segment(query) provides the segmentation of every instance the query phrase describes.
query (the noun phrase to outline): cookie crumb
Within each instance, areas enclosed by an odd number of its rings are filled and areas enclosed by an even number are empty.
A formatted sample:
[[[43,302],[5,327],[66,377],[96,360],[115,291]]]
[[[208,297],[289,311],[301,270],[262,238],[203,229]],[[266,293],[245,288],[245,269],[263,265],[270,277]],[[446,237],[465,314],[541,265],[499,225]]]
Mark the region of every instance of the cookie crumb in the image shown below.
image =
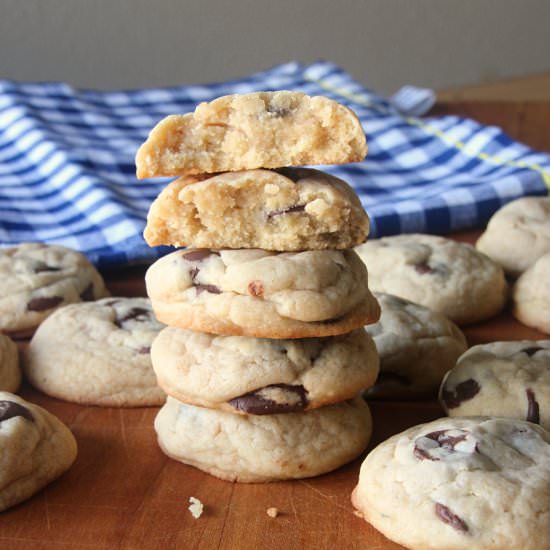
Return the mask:
[[[266,510],[267,515],[272,518],[276,518],[278,516],[279,512],[279,510],[275,507],[271,507]]]
[[[197,519],[202,515],[204,508],[204,507],[201,501],[194,497],[189,497],[189,500],[190,504],[188,508],[192,516],[196,519]]]

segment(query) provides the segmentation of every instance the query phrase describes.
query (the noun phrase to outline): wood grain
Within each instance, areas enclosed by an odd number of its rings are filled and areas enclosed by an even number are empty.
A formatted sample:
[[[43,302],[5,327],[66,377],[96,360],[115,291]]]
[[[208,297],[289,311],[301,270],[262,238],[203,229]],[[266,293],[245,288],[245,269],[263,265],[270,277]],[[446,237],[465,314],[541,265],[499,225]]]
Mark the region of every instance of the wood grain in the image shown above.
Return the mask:
[[[65,475],[29,500],[0,515],[0,546],[3,550],[38,549],[240,549],[355,549],[388,550],[402,548],[388,540],[353,513],[349,498],[357,479],[362,457],[333,473],[307,480],[266,484],[241,484],[225,482],[167,458],[157,447],[153,426],[156,408],[118,409],[80,406],[51,398],[25,386],[22,392],[24,397],[45,407],[70,426],[78,441],[79,453],[75,464]],[[550,104],[507,103],[504,108],[483,102],[440,105],[440,112],[456,112],[505,127],[509,134],[539,148],[550,150],[550,136],[542,127],[550,128]],[[372,402],[374,433],[370,448],[404,428],[440,417],[442,412],[435,401]],[[498,339],[545,338],[542,334],[519,324],[506,312],[493,320],[464,328],[471,345]],[[144,295],[143,267],[106,274],[108,285],[114,295]],[[196,521],[187,510],[190,495],[205,503],[204,515]],[[458,240],[472,242],[478,233],[468,232],[453,236]],[[279,516],[271,519],[266,513],[268,507],[278,507]]]

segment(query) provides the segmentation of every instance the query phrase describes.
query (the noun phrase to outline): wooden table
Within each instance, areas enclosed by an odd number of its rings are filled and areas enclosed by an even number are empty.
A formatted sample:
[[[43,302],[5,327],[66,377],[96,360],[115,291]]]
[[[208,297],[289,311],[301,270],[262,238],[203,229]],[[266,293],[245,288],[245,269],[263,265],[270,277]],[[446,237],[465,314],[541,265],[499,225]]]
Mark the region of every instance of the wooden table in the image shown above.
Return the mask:
[[[196,549],[354,549],[387,550],[400,548],[353,514],[349,498],[357,479],[362,457],[335,472],[312,479],[268,484],[242,484],[225,482],[167,458],[158,448],[153,428],[157,408],[118,409],[80,406],[50,398],[26,386],[22,392],[24,397],[45,407],[69,425],[78,440],[79,452],[75,465],[66,474],[28,501],[0,515],[0,549],[34,549]],[[512,136],[538,148],[550,150],[550,102],[521,103],[517,102],[463,102],[438,105],[436,111],[465,114],[483,122],[500,125]],[[369,449],[389,436],[418,423],[442,416],[438,403],[430,402],[373,402],[374,433]],[[539,339],[545,336],[514,321],[507,312],[489,322],[465,328],[470,345],[500,339]],[[107,274],[108,285],[114,295],[144,295],[143,269]],[[197,497],[206,506],[203,516],[195,520],[188,511],[189,496]],[[458,240],[474,242],[477,231],[452,236]],[[265,510],[275,506],[281,513],[275,518],[268,517]]]

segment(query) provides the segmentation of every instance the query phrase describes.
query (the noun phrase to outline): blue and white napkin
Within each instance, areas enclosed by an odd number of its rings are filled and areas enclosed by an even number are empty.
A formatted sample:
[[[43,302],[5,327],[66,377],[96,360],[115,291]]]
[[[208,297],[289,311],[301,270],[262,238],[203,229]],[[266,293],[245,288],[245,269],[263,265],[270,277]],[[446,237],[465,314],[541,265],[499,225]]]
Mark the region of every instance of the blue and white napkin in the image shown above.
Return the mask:
[[[209,101],[221,95],[266,90],[291,89],[314,95],[325,95],[351,107],[358,114],[367,135],[369,154],[364,162],[349,165],[320,167],[352,184],[372,220],[371,235],[380,236],[406,232],[444,233],[481,226],[503,203],[524,195],[547,195],[550,185],[550,155],[535,151],[507,137],[500,129],[481,125],[469,119],[453,116],[419,118],[431,100],[424,90],[420,102],[410,90],[387,100],[354,81],[346,72],[329,62],[320,62],[307,66],[292,62],[241,79],[222,83],[129,91],[106,92],[78,90],[61,83],[19,83],[0,80],[0,247],[27,241],[41,241],[60,244],[80,250],[101,267],[149,262],[167,249],[149,249],[142,237],[148,207],[168,180],[136,180],[133,156],[151,128],[166,115],[192,111],[200,101]]]

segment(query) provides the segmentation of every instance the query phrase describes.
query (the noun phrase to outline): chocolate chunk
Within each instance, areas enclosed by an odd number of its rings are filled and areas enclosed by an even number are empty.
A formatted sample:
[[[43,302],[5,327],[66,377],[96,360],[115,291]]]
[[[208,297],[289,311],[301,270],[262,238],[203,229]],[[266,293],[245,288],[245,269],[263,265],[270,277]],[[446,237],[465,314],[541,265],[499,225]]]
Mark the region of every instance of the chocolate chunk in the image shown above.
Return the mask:
[[[269,220],[273,218],[274,217],[285,214],[296,212],[301,212],[305,210],[305,205],[295,205],[295,206],[284,208],[279,210],[271,211],[267,213],[267,219]]]
[[[200,271],[200,270],[197,266],[190,271],[190,276],[192,281],[195,282],[197,276]]]
[[[476,380],[472,379],[468,379],[458,384],[455,388],[454,392],[443,387],[441,397],[448,409],[457,408],[461,403],[474,397],[480,390],[480,386]]]
[[[528,406],[526,420],[533,423],[540,424],[540,414],[539,405],[535,398],[534,392],[529,387],[526,392],[528,402]]]
[[[393,371],[380,371],[377,379],[376,383],[397,383],[408,386],[412,384],[412,381],[407,377],[400,373]]]
[[[288,116],[291,112],[291,110],[287,108],[283,107],[279,107],[271,104],[267,104],[266,107],[266,111],[271,114],[275,117],[278,118],[282,118]]]
[[[256,415],[277,414],[304,411],[309,402],[306,396],[307,392],[302,385],[295,386],[284,384],[274,384],[240,396],[229,401],[229,404],[236,409],[247,413]],[[280,403],[266,398],[261,395],[262,391],[268,390],[271,388],[278,388],[297,397],[297,401],[292,403]]]
[[[202,293],[202,292],[206,292],[214,294],[221,294],[222,292],[219,288],[214,285],[206,284],[198,284],[193,286],[196,288],[197,294],[198,295]]]
[[[463,533],[469,533],[469,528],[465,521],[455,514],[446,506],[440,503],[435,503],[435,509],[436,515],[445,523],[449,525],[454,528],[454,529]]]
[[[142,322],[151,319],[151,312],[144,308],[136,307],[131,309],[125,316],[121,317],[116,317],[113,322],[117,327],[122,329],[126,329],[126,323],[129,321]]]
[[[49,272],[54,272],[59,271],[62,269],[59,267],[53,266],[47,265],[47,264],[43,262],[39,262],[35,267],[34,269],[34,273]]]
[[[425,274],[432,274],[440,276],[449,276],[449,267],[444,264],[440,263],[435,265],[430,265],[425,262],[421,262],[417,264],[412,264],[416,272],[422,275]]]
[[[150,346],[143,346],[145,347],[141,347],[138,351],[139,354],[149,354],[151,350]]]
[[[91,283],[80,293],[80,297],[82,301],[93,301],[95,300],[94,289],[93,283]]]
[[[197,290],[197,295],[201,294],[204,291],[215,294],[219,294],[222,292],[216,285],[196,283],[197,278],[200,271],[200,267],[193,267],[190,272],[190,277],[193,283],[193,285]],[[201,249],[199,250],[194,250],[183,255],[184,258],[189,261],[195,261],[199,262],[212,255],[219,255],[219,253],[208,249]]]
[[[432,268],[426,263],[417,263],[419,264],[414,264],[414,268],[417,273],[422,274],[430,274],[436,271]]]
[[[41,297],[33,298],[27,305],[27,311],[44,311],[55,307],[63,302],[63,297],[55,296],[50,297]]]
[[[431,451],[438,448],[441,448],[449,452],[455,452],[455,446],[459,443],[465,441],[469,434],[469,432],[462,430],[439,430],[424,435],[418,438],[415,442],[413,453],[415,457],[421,460],[427,460],[438,461],[441,459],[431,454]],[[425,446],[428,447],[423,449],[424,445],[420,446],[424,438],[437,442],[437,446]],[[459,432],[461,435],[451,435],[452,432]]]
[[[196,289],[197,295],[198,295],[205,291],[211,293],[215,294],[219,294],[222,292],[217,286],[209,284],[203,284],[195,282],[200,270],[198,267],[191,270],[190,275],[193,285]]]
[[[194,262],[195,261],[201,261],[212,255],[216,255],[219,256],[219,253],[208,249],[197,249],[183,254],[182,256],[185,260]]]
[[[35,421],[30,411],[25,407],[13,401],[1,400],[0,403],[0,422],[7,420],[13,417],[20,416],[25,418],[31,421]]]
[[[248,290],[250,295],[257,297],[262,296],[264,291],[263,283],[260,281],[251,281],[248,286]]]
[[[532,346],[534,347],[530,347],[520,350],[520,352],[522,352],[526,354],[530,357],[532,357],[534,354],[543,349],[544,348],[540,347]]]

